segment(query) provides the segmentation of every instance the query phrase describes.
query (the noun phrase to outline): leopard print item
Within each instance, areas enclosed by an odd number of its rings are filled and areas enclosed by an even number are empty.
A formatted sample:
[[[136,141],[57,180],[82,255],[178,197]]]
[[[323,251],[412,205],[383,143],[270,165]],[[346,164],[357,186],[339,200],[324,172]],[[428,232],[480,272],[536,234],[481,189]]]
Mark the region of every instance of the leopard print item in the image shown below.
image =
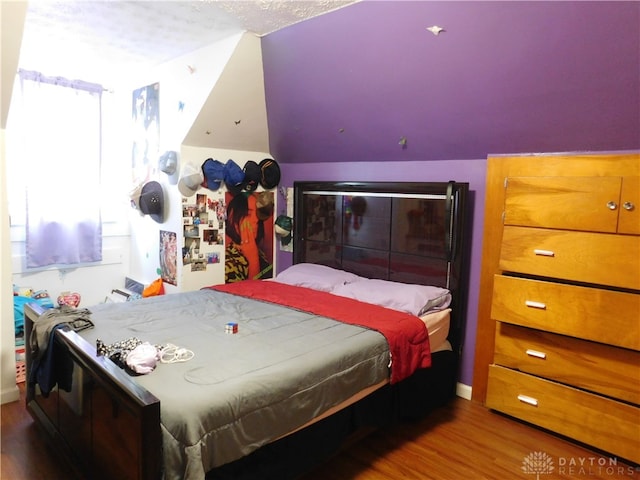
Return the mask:
[[[96,341],[96,349],[98,356],[106,356],[120,367],[125,369],[126,365],[126,359],[128,354],[139,345],[143,343],[142,341],[135,337],[131,337],[128,339],[111,344],[105,344],[102,340],[98,339]]]

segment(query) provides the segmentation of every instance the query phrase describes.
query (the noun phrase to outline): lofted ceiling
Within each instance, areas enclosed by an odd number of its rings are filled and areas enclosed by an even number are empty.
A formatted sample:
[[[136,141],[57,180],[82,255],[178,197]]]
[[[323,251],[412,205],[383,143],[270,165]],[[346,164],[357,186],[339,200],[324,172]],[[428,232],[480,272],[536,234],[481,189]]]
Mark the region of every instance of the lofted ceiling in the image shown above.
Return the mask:
[[[221,39],[246,30],[262,36],[299,22],[354,3],[356,0],[327,0],[295,1],[247,0],[225,1],[208,0],[194,1],[150,1],[32,0],[28,7],[21,49],[19,68],[40,71],[44,74],[104,83],[124,72],[152,67],[211,44]]]

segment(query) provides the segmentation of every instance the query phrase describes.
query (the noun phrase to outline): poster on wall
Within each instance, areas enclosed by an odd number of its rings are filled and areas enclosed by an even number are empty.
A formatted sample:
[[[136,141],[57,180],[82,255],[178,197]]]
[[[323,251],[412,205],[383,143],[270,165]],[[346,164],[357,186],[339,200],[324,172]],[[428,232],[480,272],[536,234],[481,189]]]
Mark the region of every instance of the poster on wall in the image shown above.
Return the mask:
[[[132,160],[133,184],[137,185],[153,178],[156,173],[159,154],[159,137],[160,133],[159,114],[159,83],[133,90],[132,103],[133,142],[132,149]]]
[[[227,215],[225,233],[225,282],[229,283],[249,279],[260,279],[273,278],[273,236],[274,194],[270,191],[250,193],[244,192],[234,195],[228,192],[226,196],[227,204]]]
[[[173,285],[177,285],[177,234],[174,232],[165,231],[161,230],[159,239],[160,253],[161,276],[163,281]]]
[[[209,267],[220,263],[224,247],[224,232],[226,213],[224,198],[223,194],[218,192],[212,192],[212,195],[206,194],[198,194],[191,198],[183,197],[182,202],[182,211],[184,246],[182,250],[182,262],[185,269],[190,272],[206,272]]]

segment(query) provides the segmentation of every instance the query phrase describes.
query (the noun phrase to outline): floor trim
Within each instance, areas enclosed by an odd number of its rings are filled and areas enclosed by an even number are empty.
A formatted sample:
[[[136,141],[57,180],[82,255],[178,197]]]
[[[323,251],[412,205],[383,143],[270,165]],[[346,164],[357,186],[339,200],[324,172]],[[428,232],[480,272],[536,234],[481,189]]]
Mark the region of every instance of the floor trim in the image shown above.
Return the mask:
[[[19,400],[19,390],[16,384],[11,387],[4,389],[0,392],[0,404],[3,404],[13,402]]]
[[[471,400],[472,396],[472,387],[458,382],[456,386],[456,395],[467,400]]]

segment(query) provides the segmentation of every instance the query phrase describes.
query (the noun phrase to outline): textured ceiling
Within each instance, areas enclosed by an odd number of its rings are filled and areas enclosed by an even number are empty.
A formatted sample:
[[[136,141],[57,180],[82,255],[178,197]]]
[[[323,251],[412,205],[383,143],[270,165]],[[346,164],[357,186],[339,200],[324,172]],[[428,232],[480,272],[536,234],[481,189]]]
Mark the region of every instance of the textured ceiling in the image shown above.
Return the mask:
[[[29,3],[20,57],[20,67],[39,71],[47,75],[62,76],[103,83],[128,70],[149,68],[211,44],[223,38],[245,30],[260,36],[350,4],[355,0],[291,1],[245,0],[227,1],[204,0],[200,1],[106,1],[68,0],[64,1],[34,0]]]

